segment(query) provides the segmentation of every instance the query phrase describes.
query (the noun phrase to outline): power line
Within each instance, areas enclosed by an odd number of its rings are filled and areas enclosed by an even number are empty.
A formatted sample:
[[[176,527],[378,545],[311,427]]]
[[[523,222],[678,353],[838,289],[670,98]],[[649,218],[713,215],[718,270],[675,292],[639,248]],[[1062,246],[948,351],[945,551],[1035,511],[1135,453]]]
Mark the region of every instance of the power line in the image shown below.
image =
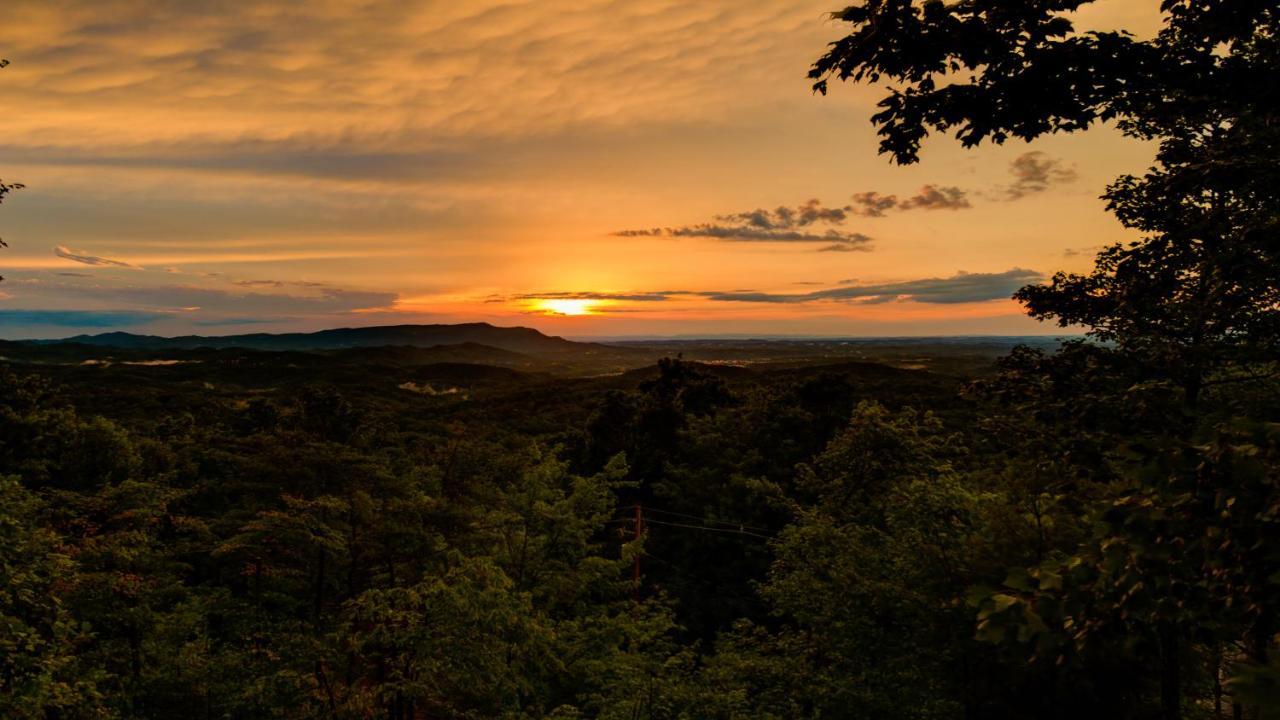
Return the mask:
[[[721,528],[680,523],[676,523],[650,519],[646,519],[646,524],[650,524],[712,532],[735,535],[742,535],[767,540],[772,540],[776,536],[749,531],[743,528],[736,529],[728,528]]]
[[[648,525],[653,525],[748,537],[769,541],[774,539],[773,535],[767,535],[747,529],[752,526],[740,525],[736,527],[712,527],[706,524],[698,525],[658,520],[645,516],[645,510],[677,516],[699,519],[694,516],[672,511],[665,511],[653,508],[646,508],[638,503],[621,509],[633,509],[635,515],[631,518],[615,518],[605,522],[606,525],[613,524],[632,523],[632,534],[637,540],[643,536]],[[633,558],[633,574],[632,583],[633,599],[639,601],[643,576],[641,566],[641,557],[651,557],[674,567],[675,566],[649,553],[642,548]],[[618,533],[623,536],[626,531],[620,528]],[[712,521],[728,525],[728,521]]]
[[[763,527],[750,525],[730,520],[720,520],[712,519],[701,516],[667,510],[646,505],[643,508],[646,513],[655,513],[696,520],[705,524],[716,524],[727,525],[736,528],[742,528],[765,533],[772,533],[772,529]],[[630,510],[637,506],[631,505],[619,508],[621,510]]]

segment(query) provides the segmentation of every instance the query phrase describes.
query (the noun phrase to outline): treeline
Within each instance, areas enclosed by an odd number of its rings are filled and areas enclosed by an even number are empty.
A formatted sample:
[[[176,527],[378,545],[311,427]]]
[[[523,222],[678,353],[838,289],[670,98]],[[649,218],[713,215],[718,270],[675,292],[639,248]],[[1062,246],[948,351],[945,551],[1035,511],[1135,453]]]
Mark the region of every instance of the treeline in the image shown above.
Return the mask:
[[[411,421],[319,385],[295,394],[213,400],[192,390],[163,415],[85,416],[41,377],[5,370],[0,378],[0,643],[0,714],[6,717],[771,718],[903,718],[1151,717],[1173,671],[1186,716],[1259,712],[1272,678],[1260,659],[1270,645],[1276,593],[1275,407],[1256,385],[1214,384],[1190,415],[1180,390],[1148,380],[1115,350],[1079,343],[1052,357],[1026,350],[1006,360],[1000,375],[967,388],[959,401],[948,383],[909,392],[863,367],[809,371],[740,383],[677,360],[664,361],[649,380],[595,398],[577,426],[539,436],[492,421],[524,401],[497,397],[479,413],[464,402]],[[635,538],[637,506],[645,527]]]

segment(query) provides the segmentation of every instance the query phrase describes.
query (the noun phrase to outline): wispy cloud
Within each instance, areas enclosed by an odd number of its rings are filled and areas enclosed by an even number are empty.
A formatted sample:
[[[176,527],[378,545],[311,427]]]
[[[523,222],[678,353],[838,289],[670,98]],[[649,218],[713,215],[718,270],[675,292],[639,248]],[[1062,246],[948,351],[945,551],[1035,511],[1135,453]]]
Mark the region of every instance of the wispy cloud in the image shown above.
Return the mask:
[[[532,300],[547,300],[560,299],[614,301],[625,302],[659,302],[668,300],[678,296],[694,294],[688,291],[661,291],[613,293],[603,292],[557,292],[527,293],[509,296],[496,296],[486,299],[486,302],[498,302]]]
[[[956,186],[929,184],[923,186],[912,196],[901,198],[897,195],[871,191],[857,193],[852,196],[850,205],[843,209],[850,214],[863,217],[878,218],[893,212],[916,210],[964,210],[972,207],[970,195],[1000,200],[1013,201],[1046,191],[1053,186],[1074,181],[1077,177],[1076,170],[1038,150],[1021,154],[1010,163],[1009,170],[1014,182],[985,190],[974,191]]]
[[[1005,189],[1005,196],[1011,200],[1018,200],[1030,195],[1044,192],[1054,185],[1072,182],[1077,179],[1077,173],[1075,169],[1067,166],[1060,160],[1039,151],[1033,151],[1022,154],[1011,162],[1009,170],[1015,181]]]
[[[86,254],[80,251],[75,251],[63,245],[59,245],[54,248],[54,254],[59,257],[79,263],[94,266],[105,266],[118,267],[139,270],[144,269],[139,266],[128,262]]]
[[[196,327],[214,327],[277,324],[288,322],[291,318],[283,317],[227,317],[225,318],[217,318],[205,320],[200,320],[193,323]]]
[[[486,302],[499,302],[558,299],[607,300],[626,302],[708,301],[748,303],[795,304],[829,301],[854,301],[864,304],[903,301],[933,304],[962,304],[1008,299],[1020,288],[1043,279],[1042,273],[1022,268],[1013,268],[1007,271],[995,273],[975,273],[960,271],[949,277],[916,279],[889,283],[860,283],[852,280],[842,281],[837,287],[800,293],[774,293],[751,290],[716,291],[712,290],[671,290],[610,293],[567,291],[529,293],[507,296],[491,296]],[[815,284],[807,281],[799,284]]]
[[[428,140],[469,135],[514,136],[598,123],[634,122],[661,105],[663,118],[678,121],[723,119],[741,111],[744,88],[781,89],[805,56],[797,48],[819,45],[831,35],[812,9],[788,3],[739,3],[728,0],[655,6],[600,0],[513,3],[497,0],[439,3],[428,0],[369,0],[359,3],[258,0],[251,11],[228,14],[198,3],[156,3],[137,0],[94,3],[83,0],[53,0],[14,7],[0,33],[8,57],[21,59],[23,74],[6,81],[15,102],[32,107],[5,134],[60,144],[85,138],[122,144],[149,138],[164,127],[162,141],[202,139],[215,143],[247,137],[280,138],[302,128],[314,147],[329,142],[368,156],[382,150],[397,167],[396,148],[375,139],[402,129],[410,133],[400,150],[421,151]],[[49,103],[76,97],[93,97],[97,113],[70,117]],[[331,172],[332,164],[291,162],[300,172]],[[378,53],[367,52],[369,38],[377,39]],[[779,89],[760,99],[766,102],[784,91]]]
[[[874,191],[858,193],[852,197],[852,204],[847,208],[851,213],[865,217],[881,217],[893,210],[905,211],[917,209],[930,210],[956,210],[967,209],[971,207],[968,197],[968,191],[958,187],[926,184],[914,195],[901,200],[897,195],[887,195]]]
[[[924,185],[916,195],[906,199],[898,207],[903,210],[919,209],[932,210],[955,210],[971,208],[971,205],[967,198],[967,191],[953,186]]]
[[[887,211],[894,209],[900,204],[897,195],[885,195],[875,191],[868,191],[856,194],[852,198],[853,204],[850,211],[855,214],[866,217],[883,217]]]
[[[771,211],[763,209],[717,216],[718,221],[767,230],[786,230],[818,224],[841,224],[846,220],[848,208],[834,207],[825,207],[819,199],[811,199],[796,207],[781,206]]]
[[[283,288],[288,287],[311,288],[316,288],[327,287],[329,283],[309,281],[287,280],[253,279],[232,281],[232,284],[240,287],[258,287]]]
[[[621,237],[645,237],[703,238],[731,242],[743,242],[824,244],[820,251],[843,251],[866,250],[872,239],[869,235],[835,228],[844,223],[848,216],[849,207],[826,207],[816,198],[797,206],[780,206],[773,210],[760,209],[716,216],[712,222],[673,227],[663,227],[615,231],[613,235]]]
[[[838,242],[818,248],[818,252],[851,252],[867,250],[863,243],[867,242],[871,239],[864,236],[859,236],[866,239],[856,242]]]
[[[845,301],[884,302],[900,300],[937,304],[955,304],[979,302],[1009,298],[1021,287],[1042,279],[1042,274],[1028,269],[1014,268],[1001,273],[970,273],[961,271],[948,278],[929,278],[892,283],[853,285],[799,294],[753,292],[747,293],[703,293],[704,297],[716,301],[762,303],[804,303],[820,301]]]
[[[16,325],[95,328],[102,328],[144,325],[161,319],[165,316],[159,313],[125,310],[65,310],[16,309],[12,310],[0,310],[0,321]]]
[[[952,210],[1005,198],[1004,184],[1036,185],[1007,175],[985,184],[960,174],[904,175],[848,149],[837,158],[824,149],[848,134],[847,116],[873,97],[850,85],[843,97],[816,102],[795,75],[840,29],[822,21],[822,8],[786,0],[626,3],[615,0],[469,0],[460,4],[423,0],[258,0],[241,13],[216,3],[46,0],[6,4],[0,46],[17,65],[0,74],[0,100],[23,111],[9,116],[0,148],[7,170],[37,187],[4,211],[7,275],[38,274],[48,288],[6,283],[7,306],[160,309],[201,307],[163,322],[163,332],[232,319],[287,318],[297,326],[339,322],[354,309],[393,307],[396,296],[439,295],[437,320],[501,318],[503,309],[474,302],[477,296],[593,278],[614,288],[752,288],[783,293],[825,289],[788,285],[792,278],[823,278],[856,258],[860,277],[949,275],[910,226],[894,224],[893,255],[844,254],[890,245],[866,215]],[[975,220],[959,216],[947,235],[984,257],[995,247]],[[693,297],[639,292],[594,294],[645,309]],[[695,258],[675,276],[649,252],[659,243]],[[1079,229],[1067,221],[1043,242],[1056,253]],[[758,313],[759,307],[709,308],[715,318]],[[600,243],[602,231],[631,227],[617,235],[651,239]],[[49,273],[79,269],[93,278]],[[58,244],[73,259],[49,253]],[[852,190],[880,190],[850,199]]]
[[[341,314],[376,308],[391,307],[400,296],[393,292],[369,291],[336,287],[303,288],[293,292],[260,292],[234,287],[216,287],[200,285],[120,283],[86,283],[73,281],[21,282],[15,283],[24,304],[43,305],[70,303],[118,308],[124,307],[142,313],[192,313],[192,323],[230,317],[263,317]]]
[[[1093,245],[1089,246],[1064,249],[1062,254],[1064,258],[1073,258],[1083,256],[1092,257],[1108,246],[1104,245]]]

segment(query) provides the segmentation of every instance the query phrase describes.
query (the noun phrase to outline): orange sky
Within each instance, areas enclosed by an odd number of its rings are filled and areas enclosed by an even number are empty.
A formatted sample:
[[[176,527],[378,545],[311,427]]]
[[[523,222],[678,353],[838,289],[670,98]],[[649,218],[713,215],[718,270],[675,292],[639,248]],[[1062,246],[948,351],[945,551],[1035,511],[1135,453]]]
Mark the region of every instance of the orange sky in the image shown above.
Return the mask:
[[[841,28],[824,18],[833,3],[789,0],[560,0],[183,2],[179,0],[8,0],[0,30],[0,54],[14,63],[0,73],[0,101],[7,112],[0,152],[0,179],[27,184],[0,208],[0,233],[12,246],[0,256],[0,337],[49,337],[117,329],[158,334],[259,332],[371,324],[484,320],[574,336],[753,334],[846,335],[1022,334],[1055,331],[1024,318],[1007,296],[1019,285],[1060,269],[1086,269],[1093,248],[1130,237],[1096,199],[1110,179],[1148,166],[1153,150],[1102,126],[1084,134],[965,151],[943,138],[927,143],[921,164],[903,169],[878,156],[870,117],[878,90],[839,85],[827,99],[812,94],[804,73]],[[1100,0],[1077,17],[1079,26],[1151,34],[1158,21],[1152,0]]]

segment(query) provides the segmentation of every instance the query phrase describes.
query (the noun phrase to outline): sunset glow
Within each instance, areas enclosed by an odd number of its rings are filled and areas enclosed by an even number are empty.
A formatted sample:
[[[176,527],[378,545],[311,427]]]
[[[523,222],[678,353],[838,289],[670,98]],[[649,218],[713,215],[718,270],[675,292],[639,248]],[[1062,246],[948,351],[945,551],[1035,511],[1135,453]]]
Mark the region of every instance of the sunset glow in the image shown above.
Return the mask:
[[[580,299],[541,299],[536,301],[535,306],[544,313],[567,316],[579,316],[595,314],[595,309],[600,305],[599,301]]]
[[[0,26],[0,103],[15,110],[6,119],[3,181],[25,183],[4,205],[0,338],[57,337],[106,329],[162,334],[300,331],[355,325],[481,321],[599,335],[722,333],[865,335],[1050,333],[1008,298],[1020,283],[1088,267],[1096,247],[1133,238],[1097,199],[1112,177],[1148,166],[1153,148],[1106,129],[967,151],[943,142],[920,165],[896,167],[875,153],[875,88],[846,83],[824,98],[812,93],[805,71],[842,28],[824,20],[826,0],[672,3],[374,0],[365,3],[256,1],[251,12],[198,3],[12,1]],[[1151,32],[1159,13],[1128,0],[1102,0],[1079,14],[1082,27]],[[608,288],[626,288],[609,300],[564,299],[577,293],[603,295]]]

